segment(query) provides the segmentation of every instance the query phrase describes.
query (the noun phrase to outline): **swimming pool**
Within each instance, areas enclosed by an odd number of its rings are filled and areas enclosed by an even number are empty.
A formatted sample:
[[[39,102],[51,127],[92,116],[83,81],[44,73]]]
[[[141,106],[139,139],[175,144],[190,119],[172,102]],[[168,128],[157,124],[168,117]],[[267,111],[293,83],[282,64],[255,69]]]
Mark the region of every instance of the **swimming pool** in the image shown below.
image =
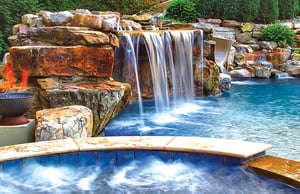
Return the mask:
[[[246,142],[235,140],[227,140],[207,138],[161,136],[163,137],[143,136],[122,137],[100,137],[81,139],[72,139],[15,145],[0,148],[0,190],[4,193],[111,193],[222,193],[252,192],[257,193],[299,193],[299,191],[274,180],[264,178],[253,173],[248,166],[239,166],[246,161],[251,162],[264,156],[264,151],[270,147],[266,144]],[[285,171],[284,176],[294,176],[292,172]],[[299,189],[299,182],[296,178],[295,186]],[[275,179],[278,175],[271,173]]]
[[[179,106],[171,106],[168,111],[156,114],[153,102],[144,102],[144,115],[140,115],[137,103],[133,104],[128,107],[116,118],[111,122],[104,132],[105,136],[133,135],[168,136],[190,136],[209,137],[241,140],[268,143],[274,146],[267,154],[295,160],[300,162],[300,79],[277,80],[233,80],[231,91],[223,94],[219,96],[202,99],[196,99],[190,102],[186,102]]]

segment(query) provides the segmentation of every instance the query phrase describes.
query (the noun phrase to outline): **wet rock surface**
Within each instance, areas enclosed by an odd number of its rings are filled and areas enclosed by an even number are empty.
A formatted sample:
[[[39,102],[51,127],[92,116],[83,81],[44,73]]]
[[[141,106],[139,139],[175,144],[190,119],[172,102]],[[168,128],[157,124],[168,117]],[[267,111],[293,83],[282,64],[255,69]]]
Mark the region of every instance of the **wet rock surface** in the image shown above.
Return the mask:
[[[87,107],[92,110],[93,116],[93,131],[92,136],[97,136],[101,134],[105,127],[119,112],[123,108],[128,104],[131,94],[131,88],[129,84],[106,80],[102,81],[80,80],[82,81],[68,80],[59,80],[55,78],[51,79],[47,77],[47,80],[39,80],[39,83],[43,83],[39,92],[39,96],[37,100],[39,99],[40,109],[45,109],[73,105],[82,105]]]
[[[63,47],[57,46],[29,46],[25,47],[10,47],[10,53],[15,72],[19,72],[23,68],[29,68],[30,70],[29,76],[83,76],[106,77],[110,77],[112,73],[113,64],[114,60],[114,52],[113,48],[109,46],[105,47],[97,47],[75,46],[67,46]]]
[[[48,109],[41,110],[36,112],[36,121],[37,123],[35,133],[35,141],[42,141],[57,140],[71,138],[84,138],[91,137],[93,128],[93,116],[92,111],[88,108],[84,106],[75,105],[73,106],[68,106],[56,108]]]

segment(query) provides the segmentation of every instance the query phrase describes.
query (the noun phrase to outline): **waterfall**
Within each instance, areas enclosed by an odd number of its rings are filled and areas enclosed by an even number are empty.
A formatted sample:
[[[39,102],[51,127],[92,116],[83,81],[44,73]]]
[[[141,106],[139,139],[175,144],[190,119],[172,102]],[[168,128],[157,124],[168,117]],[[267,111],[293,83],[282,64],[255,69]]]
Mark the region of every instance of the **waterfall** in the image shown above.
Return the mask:
[[[176,90],[175,88],[176,93],[174,96],[174,101],[176,102],[184,100],[184,101],[188,101],[194,98],[193,72],[193,52],[194,32],[192,31],[171,31],[171,36],[174,42],[174,52],[173,57],[175,62],[174,67],[175,65],[175,74]]]
[[[169,109],[171,102],[170,97],[173,97],[172,102],[176,104],[189,101],[193,99],[195,95],[194,90],[193,67],[193,63],[200,64],[203,66],[203,47],[202,32],[195,34],[195,31],[149,31],[139,32],[139,36],[135,33],[128,32],[123,34],[127,42],[125,58],[125,62],[133,65],[137,84],[138,99],[140,103],[140,112],[143,113],[141,89],[139,75],[139,62],[138,58],[139,52],[139,44],[143,44],[146,52],[150,67],[156,111],[158,112],[162,112]],[[194,44],[199,44],[198,46],[201,50],[201,57],[197,59],[199,62],[193,61],[193,48]],[[195,41],[196,37],[202,40]],[[200,68],[198,65],[196,68]]]
[[[163,38],[160,34],[151,32],[144,32],[143,35],[145,39],[146,44],[146,48],[150,65],[152,78],[154,95],[155,99],[155,104],[156,110],[157,112],[161,112],[167,108],[169,107],[169,92],[167,72],[166,63],[165,50]]]
[[[124,62],[128,63],[128,64],[133,66],[136,80],[136,85],[138,97],[139,109],[140,114],[143,115],[143,106],[142,101],[141,90],[138,72],[138,64],[139,48],[140,38],[139,36],[135,36],[131,37],[129,33],[124,33],[124,37],[126,41],[125,47],[123,44],[123,48],[125,51],[125,58]],[[115,53],[119,53],[121,51],[117,49]],[[136,45],[136,47],[133,46]]]

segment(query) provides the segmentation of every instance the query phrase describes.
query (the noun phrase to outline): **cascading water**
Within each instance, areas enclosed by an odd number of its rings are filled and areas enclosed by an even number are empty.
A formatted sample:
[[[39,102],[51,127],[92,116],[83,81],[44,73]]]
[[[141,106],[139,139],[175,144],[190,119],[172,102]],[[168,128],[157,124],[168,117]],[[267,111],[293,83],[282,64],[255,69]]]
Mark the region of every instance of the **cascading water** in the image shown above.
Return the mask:
[[[155,101],[156,109],[157,112],[161,112],[167,108],[169,107],[169,92],[167,72],[166,61],[165,53],[165,49],[163,41],[164,41],[163,37],[157,33],[145,32],[143,35],[145,39],[146,45],[146,49],[148,54],[148,58],[150,63],[152,78]]]
[[[175,65],[175,69],[176,85],[177,89],[176,90],[176,95],[174,95],[174,101],[177,102],[183,100],[188,101],[194,98],[193,74],[193,53],[194,35],[193,31],[179,32],[181,31],[174,31],[170,33],[174,42],[174,50],[175,52],[173,56],[174,57]]]
[[[194,44],[201,44],[197,46],[201,49],[201,55],[203,46],[202,33],[195,33],[195,31],[146,31],[137,33],[141,36],[136,36],[136,33],[128,32],[123,33],[129,48],[125,49],[126,53],[124,63],[127,63],[126,60],[130,59],[129,63],[133,65],[136,78],[136,84],[138,95],[138,99],[141,103],[141,90],[140,83],[141,79],[139,79],[139,70],[140,66],[138,58],[138,52],[139,44],[143,44],[145,48],[150,67],[155,105],[157,112],[163,112],[169,109],[170,105],[170,96],[173,96],[173,103],[177,104],[181,102],[186,102],[194,98],[195,93],[194,92],[193,63],[202,64],[203,54],[200,58],[197,58],[198,62],[193,61],[193,50]],[[142,105],[140,102],[140,112],[142,112]],[[196,37],[201,40],[195,41]],[[138,42],[136,37],[139,37]],[[138,45],[135,48],[134,45]]]
[[[125,33],[124,36],[126,40],[125,51],[126,51],[125,58],[125,62],[129,63],[130,65],[131,63],[134,68],[135,75],[136,81],[136,85],[138,97],[139,107],[139,111],[141,115],[143,115],[143,111],[142,98],[141,94],[140,83],[138,73],[138,65],[139,47],[140,37],[138,36],[131,37],[129,33]],[[136,45],[136,47],[133,46]]]

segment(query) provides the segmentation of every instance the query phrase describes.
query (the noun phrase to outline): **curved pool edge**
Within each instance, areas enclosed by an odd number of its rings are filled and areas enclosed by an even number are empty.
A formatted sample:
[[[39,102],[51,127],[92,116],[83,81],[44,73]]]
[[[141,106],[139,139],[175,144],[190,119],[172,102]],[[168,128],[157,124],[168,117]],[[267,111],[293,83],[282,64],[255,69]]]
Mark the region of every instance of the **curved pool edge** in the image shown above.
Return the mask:
[[[6,146],[0,148],[0,162],[25,158],[57,154],[87,151],[101,151],[124,150],[146,150],[167,151],[186,152],[200,154],[205,154],[218,155],[230,157],[239,158],[244,161],[254,156],[264,152],[272,147],[271,145],[262,143],[247,142],[245,141],[210,138],[173,136],[114,136],[112,137],[96,137],[80,139],[69,139],[39,142]]]
[[[14,145],[0,147],[0,165],[2,170],[4,170],[4,164],[13,162],[14,167],[15,162],[19,160],[18,164],[22,166],[25,159],[41,157],[40,161],[44,161],[53,156],[58,155],[55,160],[60,162],[62,155],[76,153],[116,151],[116,152],[129,151],[133,151],[131,158],[134,158],[136,153],[151,151],[156,151],[160,155],[162,154],[172,160],[172,154],[163,154],[164,153],[185,153],[193,159],[193,155],[201,155],[205,156],[205,161],[211,163],[216,162],[222,166],[231,165],[243,165],[253,170],[259,174],[268,178],[274,179],[291,186],[300,189],[300,162],[288,160],[271,156],[265,155],[265,151],[273,147],[268,144],[242,141],[238,140],[234,140],[210,138],[193,137],[173,136],[115,136],[111,137],[96,137],[81,139],[71,139],[48,141]],[[82,154],[83,159],[79,154],[77,160],[84,160],[90,154]],[[119,156],[117,152],[113,157]]]
[[[300,162],[286,159],[268,155],[264,155],[257,158],[247,161],[242,164],[248,167],[258,174],[259,174],[268,178],[274,179],[294,187],[298,189],[300,189]]]

